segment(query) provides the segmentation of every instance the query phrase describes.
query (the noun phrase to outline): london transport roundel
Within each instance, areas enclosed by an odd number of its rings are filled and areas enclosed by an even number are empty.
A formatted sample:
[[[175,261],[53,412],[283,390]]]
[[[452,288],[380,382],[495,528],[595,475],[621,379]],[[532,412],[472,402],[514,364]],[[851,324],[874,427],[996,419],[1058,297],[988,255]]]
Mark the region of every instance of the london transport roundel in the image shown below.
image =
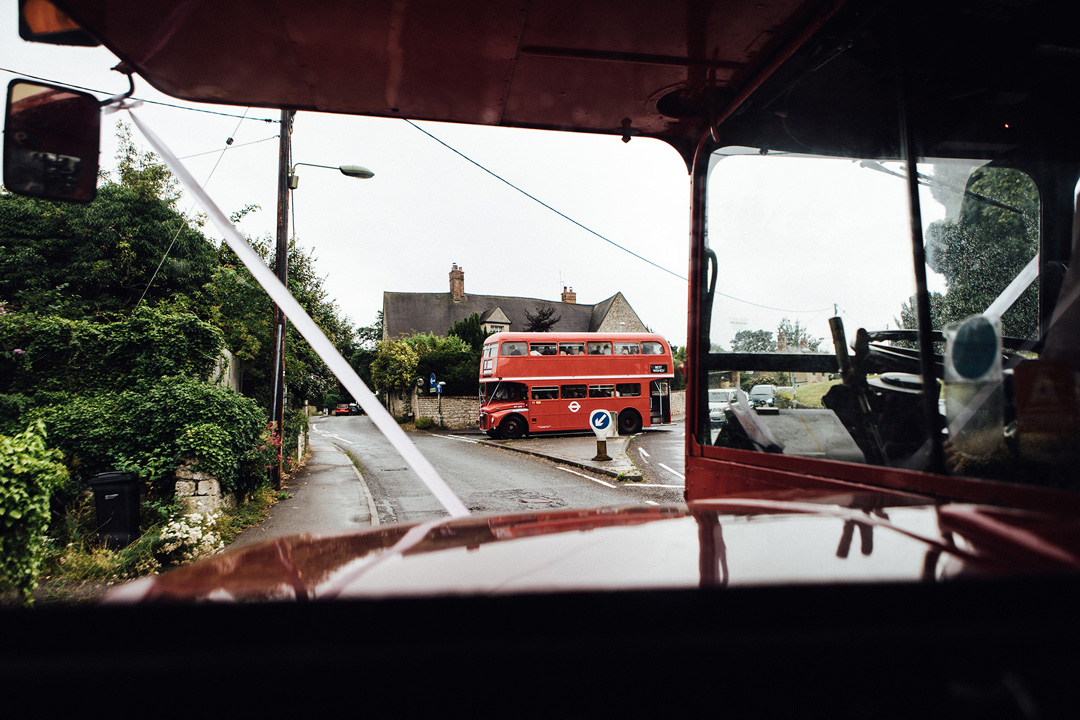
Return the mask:
[[[568,405],[568,409],[572,412],[576,413],[581,407],[581,406],[577,401],[573,401]]]

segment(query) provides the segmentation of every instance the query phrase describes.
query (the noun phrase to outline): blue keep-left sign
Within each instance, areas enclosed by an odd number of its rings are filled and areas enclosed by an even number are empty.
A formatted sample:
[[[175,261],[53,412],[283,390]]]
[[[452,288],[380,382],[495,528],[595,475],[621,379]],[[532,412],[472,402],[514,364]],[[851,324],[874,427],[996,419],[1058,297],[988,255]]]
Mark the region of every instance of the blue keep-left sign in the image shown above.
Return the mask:
[[[594,410],[590,415],[590,427],[595,431],[604,431],[608,429],[611,423],[611,420],[609,412],[605,410]]]
[[[436,388],[436,377],[434,373],[431,373],[429,379],[429,388],[434,391]]]

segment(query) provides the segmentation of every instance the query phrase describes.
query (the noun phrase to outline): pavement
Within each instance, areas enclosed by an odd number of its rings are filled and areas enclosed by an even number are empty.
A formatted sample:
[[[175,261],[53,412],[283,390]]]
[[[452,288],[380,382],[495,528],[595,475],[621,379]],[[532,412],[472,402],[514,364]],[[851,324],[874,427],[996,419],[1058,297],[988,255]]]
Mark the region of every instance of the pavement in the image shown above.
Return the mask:
[[[241,547],[297,533],[337,533],[364,529],[379,524],[377,511],[362,476],[348,456],[328,439],[315,432],[309,434],[312,453],[302,468],[282,485],[287,497],[272,507],[266,520],[240,533],[229,547]],[[641,480],[641,474],[628,455],[629,435],[606,439],[608,461],[597,460],[597,440],[593,434],[546,437],[531,437],[514,440],[493,440],[478,430],[438,430],[434,434],[450,434],[475,438],[478,443],[500,448],[509,452],[525,453],[622,480]]]

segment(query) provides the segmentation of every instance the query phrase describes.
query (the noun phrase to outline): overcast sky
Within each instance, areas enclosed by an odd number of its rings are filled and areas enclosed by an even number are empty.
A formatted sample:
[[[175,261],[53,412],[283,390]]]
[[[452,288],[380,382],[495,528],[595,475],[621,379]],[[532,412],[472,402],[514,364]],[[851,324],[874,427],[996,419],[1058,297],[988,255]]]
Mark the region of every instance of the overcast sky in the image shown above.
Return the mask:
[[[445,292],[452,263],[465,267],[466,292],[558,299],[563,285],[572,286],[580,303],[597,303],[621,291],[646,325],[680,346],[685,343],[687,282],[626,253],[531,200],[401,120],[298,113],[293,138],[293,161],[327,165],[360,164],[375,171],[372,180],[350,179],[332,170],[299,166],[300,184],[294,194],[295,230],[300,246],[313,252],[328,291],[343,313],[358,325],[369,325],[381,308],[383,291]],[[683,277],[688,273],[689,176],[681,157],[664,143],[638,138],[624,144],[620,138],[430,123],[421,127],[468,157],[595,232]],[[259,119],[255,120],[147,105],[136,111],[187,165],[227,214],[255,203],[262,209],[243,218],[241,231],[251,236],[273,235],[275,224],[278,123],[279,111],[188,104],[162,96],[136,77],[136,97]],[[21,73],[111,94],[126,91],[126,78],[110,70],[118,60],[104,49],[68,48],[26,43],[18,38],[16,0],[0,0],[0,75],[6,83]],[[102,167],[115,166],[115,124],[122,114],[106,116],[103,124]],[[234,144],[222,157],[220,152],[230,136]],[[149,146],[133,131],[137,144]]]

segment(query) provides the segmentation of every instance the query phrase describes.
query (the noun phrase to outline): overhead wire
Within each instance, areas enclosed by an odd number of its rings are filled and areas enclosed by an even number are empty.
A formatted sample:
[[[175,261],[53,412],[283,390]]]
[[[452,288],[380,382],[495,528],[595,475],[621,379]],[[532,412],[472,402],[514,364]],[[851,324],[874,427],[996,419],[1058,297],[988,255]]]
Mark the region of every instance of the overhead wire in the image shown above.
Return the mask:
[[[587,232],[642,261],[660,270],[684,281],[689,281],[686,277],[675,272],[621,245],[574,219],[489,169],[410,120],[405,118],[405,122],[496,179]]]

